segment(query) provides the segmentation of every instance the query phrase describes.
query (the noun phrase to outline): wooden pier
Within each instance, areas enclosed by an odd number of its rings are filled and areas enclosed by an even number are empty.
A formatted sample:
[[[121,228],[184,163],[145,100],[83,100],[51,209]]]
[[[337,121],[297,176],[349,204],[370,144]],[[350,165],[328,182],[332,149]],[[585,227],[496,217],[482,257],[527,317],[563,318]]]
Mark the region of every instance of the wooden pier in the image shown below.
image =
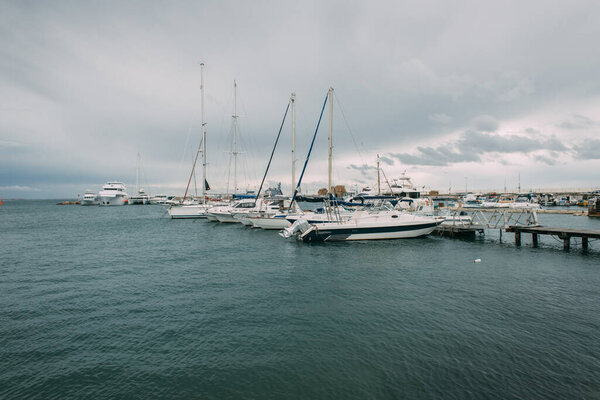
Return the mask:
[[[533,246],[537,248],[539,235],[551,235],[563,240],[563,249],[568,251],[570,248],[570,238],[582,238],[582,247],[584,251],[587,251],[589,246],[589,239],[600,239],[600,231],[579,229],[546,227],[540,226],[536,227],[518,226],[510,226],[506,228],[506,232],[514,232],[515,236],[515,242],[516,246],[521,246],[521,233],[531,233],[532,235]]]

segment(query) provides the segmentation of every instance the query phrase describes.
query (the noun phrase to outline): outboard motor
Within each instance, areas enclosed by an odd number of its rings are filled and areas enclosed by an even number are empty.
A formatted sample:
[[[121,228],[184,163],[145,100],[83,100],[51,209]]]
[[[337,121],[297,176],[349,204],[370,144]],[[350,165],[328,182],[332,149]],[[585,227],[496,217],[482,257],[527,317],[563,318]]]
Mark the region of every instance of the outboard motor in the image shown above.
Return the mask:
[[[280,233],[280,235],[285,238],[288,238],[304,233],[313,226],[308,222],[306,218],[298,218],[290,227],[283,229]]]

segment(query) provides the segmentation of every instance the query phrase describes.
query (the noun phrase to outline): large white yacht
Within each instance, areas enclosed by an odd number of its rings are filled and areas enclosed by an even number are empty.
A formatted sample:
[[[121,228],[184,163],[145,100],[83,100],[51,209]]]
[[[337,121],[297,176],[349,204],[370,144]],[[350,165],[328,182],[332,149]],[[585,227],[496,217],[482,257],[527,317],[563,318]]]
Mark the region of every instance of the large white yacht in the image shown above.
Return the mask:
[[[128,204],[128,196],[125,185],[121,182],[108,182],[102,189],[98,194],[97,199],[99,204],[108,206],[119,205],[124,205]]]

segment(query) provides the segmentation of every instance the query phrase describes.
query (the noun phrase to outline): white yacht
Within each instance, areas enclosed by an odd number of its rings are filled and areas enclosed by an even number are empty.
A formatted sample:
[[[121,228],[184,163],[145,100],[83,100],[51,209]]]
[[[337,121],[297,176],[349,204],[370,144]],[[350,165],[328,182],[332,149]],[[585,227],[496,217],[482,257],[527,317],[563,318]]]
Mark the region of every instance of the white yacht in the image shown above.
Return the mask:
[[[510,208],[519,209],[540,209],[541,207],[539,203],[539,199],[535,195],[529,194],[523,194],[525,195],[520,195],[516,198],[514,202],[509,205]]]
[[[169,216],[173,219],[186,219],[203,218],[207,218],[207,211],[211,208],[217,205],[213,203],[208,203],[206,204],[191,204],[175,205],[169,206],[168,211]],[[221,205],[226,205],[224,204],[218,204]]]
[[[81,205],[85,206],[92,205],[97,205],[98,203],[97,198],[95,193],[90,190],[88,190],[81,199],[80,201]]]
[[[100,205],[114,206],[117,205],[124,205],[128,204],[128,196],[125,185],[121,182],[108,182],[102,189],[98,194],[97,198]]]
[[[255,205],[259,203],[255,199],[247,198],[238,201],[228,206],[216,207],[210,209],[207,213],[211,221],[213,217],[218,221],[224,223],[242,223],[241,219],[236,217],[240,217],[247,214],[252,211],[257,211],[260,209]]]
[[[299,219],[289,228],[282,230],[281,235],[287,238],[294,236],[304,242],[319,242],[363,240],[413,238],[428,235],[439,225],[443,222],[443,218],[426,217],[394,210],[376,212],[358,211],[349,219],[336,222],[310,224],[306,219]]]
[[[138,194],[129,197],[129,204],[149,204],[150,200],[150,196],[149,195],[145,193],[144,189],[140,188],[137,193]]]
[[[173,196],[169,196],[161,194],[159,194],[154,196],[149,199],[149,204],[156,205],[162,205],[169,204],[169,200],[170,201],[175,197]]]

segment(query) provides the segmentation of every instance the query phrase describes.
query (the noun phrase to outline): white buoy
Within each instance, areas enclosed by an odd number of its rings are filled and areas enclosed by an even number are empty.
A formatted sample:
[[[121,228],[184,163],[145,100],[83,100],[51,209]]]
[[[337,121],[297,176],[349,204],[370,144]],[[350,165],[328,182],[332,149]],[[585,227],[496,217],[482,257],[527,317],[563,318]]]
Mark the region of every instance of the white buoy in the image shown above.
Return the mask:
[[[476,259],[475,258],[474,263],[481,263],[481,259]]]

